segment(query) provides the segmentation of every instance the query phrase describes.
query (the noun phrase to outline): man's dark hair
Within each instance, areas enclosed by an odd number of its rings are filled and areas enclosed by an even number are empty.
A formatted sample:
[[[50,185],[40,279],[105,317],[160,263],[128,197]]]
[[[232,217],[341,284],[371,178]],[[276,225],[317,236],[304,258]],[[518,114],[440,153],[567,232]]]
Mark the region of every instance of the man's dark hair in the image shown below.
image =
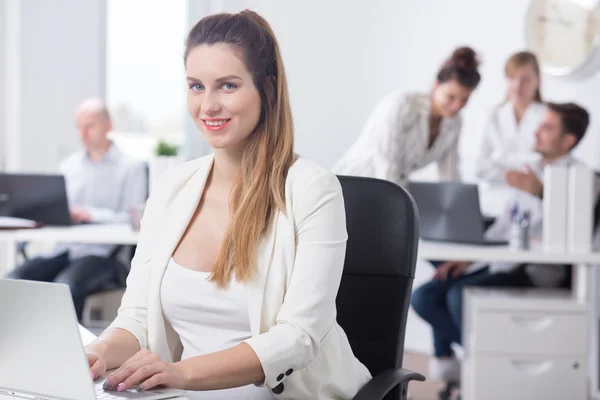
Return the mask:
[[[560,115],[563,133],[567,134],[571,134],[576,137],[576,141],[573,147],[575,147],[581,140],[584,136],[590,121],[589,113],[585,109],[578,105],[573,103],[547,103],[548,109]]]

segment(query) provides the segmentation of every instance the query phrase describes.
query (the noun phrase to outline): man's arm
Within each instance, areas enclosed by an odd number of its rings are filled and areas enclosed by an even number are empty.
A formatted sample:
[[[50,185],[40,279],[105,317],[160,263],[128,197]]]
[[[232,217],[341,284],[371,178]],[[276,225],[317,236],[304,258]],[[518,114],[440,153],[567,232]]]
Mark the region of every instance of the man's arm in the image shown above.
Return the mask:
[[[130,167],[121,189],[121,198],[119,206],[117,210],[105,208],[86,207],[85,211],[89,214],[90,222],[101,223],[112,223],[125,222],[129,221],[129,213],[132,207],[136,207],[141,205],[147,200],[147,178],[144,165],[141,163],[135,163]]]
[[[527,167],[526,171],[510,170],[505,174],[505,178],[508,185],[512,187],[529,193],[535,196],[542,198],[543,196],[543,183],[531,168]]]

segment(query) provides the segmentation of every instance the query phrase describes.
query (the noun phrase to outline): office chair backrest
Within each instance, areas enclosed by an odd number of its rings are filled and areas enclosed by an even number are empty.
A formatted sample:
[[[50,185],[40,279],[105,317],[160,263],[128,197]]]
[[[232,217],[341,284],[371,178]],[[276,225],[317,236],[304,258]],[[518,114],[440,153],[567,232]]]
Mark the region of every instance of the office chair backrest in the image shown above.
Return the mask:
[[[338,321],[346,333],[356,357],[375,375],[387,369],[401,367],[404,345],[406,323],[415,269],[419,236],[416,204],[407,191],[390,182],[376,179],[339,176],[345,201],[347,229],[349,236],[343,275],[337,298]]]

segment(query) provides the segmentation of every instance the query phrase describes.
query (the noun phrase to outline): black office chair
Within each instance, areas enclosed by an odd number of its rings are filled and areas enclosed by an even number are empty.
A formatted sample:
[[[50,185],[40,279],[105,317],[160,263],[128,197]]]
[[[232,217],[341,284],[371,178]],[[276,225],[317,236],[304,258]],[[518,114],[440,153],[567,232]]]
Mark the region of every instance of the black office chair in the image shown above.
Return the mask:
[[[337,298],[338,322],[346,332],[355,355],[369,370],[374,378],[359,391],[353,400],[398,400],[406,398],[408,384],[411,380],[424,381],[425,376],[402,368],[406,322],[415,270],[419,235],[417,208],[412,198],[405,190],[390,182],[377,179],[339,176],[345,200],[348,240],[344,270]]]

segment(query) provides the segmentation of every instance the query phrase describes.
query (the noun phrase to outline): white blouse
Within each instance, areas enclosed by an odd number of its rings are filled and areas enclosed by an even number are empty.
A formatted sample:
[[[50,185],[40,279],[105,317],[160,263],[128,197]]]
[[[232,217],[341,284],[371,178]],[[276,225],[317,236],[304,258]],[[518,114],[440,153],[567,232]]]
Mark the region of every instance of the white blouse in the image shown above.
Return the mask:
[[[481,194],[482,210],[484,214],[496,216],[503,210],[509,195],[510,191],[504,177],[505,172],[510,169],[522,169],[527,165],[532,165],[540,161],[540,156],[535,150],[535,134],[547,109],[545,105],[538,103],[533,103],[529,105],[519,122],[517,122],[512,103],[508,102],[494,110],[485,118],[481,133],[481,144],[477,155],[476,174],[481,183]]]
[[[246,286],[233,280],[227,289],[221,289],[208,280],[210,273],[191,270],[178,264],[171,258],[168,264],[161,286],[161,300],[165,317],[179,336],[183,347],[182,360],[197,356],[225,350],[237,345],[251,337]],[[190,400],[271,400],[275,398],[267,387],[258,387],[253,384],[241,387],[223,390],[196,392],[188,391],[185,396]]]
[[[386,97],[370,115],[358,140],[332,169],[336,174],[372,177],[391,181],[401,186],[405,186],[411,173],[433,162],[438,162],[440,180],[460,180],[458,147],[461,128],[461,116],[442,119],[439,135],[429,149],[429,143],[431,104],[430,93],[417,93],[405,94],[394,92]]]

